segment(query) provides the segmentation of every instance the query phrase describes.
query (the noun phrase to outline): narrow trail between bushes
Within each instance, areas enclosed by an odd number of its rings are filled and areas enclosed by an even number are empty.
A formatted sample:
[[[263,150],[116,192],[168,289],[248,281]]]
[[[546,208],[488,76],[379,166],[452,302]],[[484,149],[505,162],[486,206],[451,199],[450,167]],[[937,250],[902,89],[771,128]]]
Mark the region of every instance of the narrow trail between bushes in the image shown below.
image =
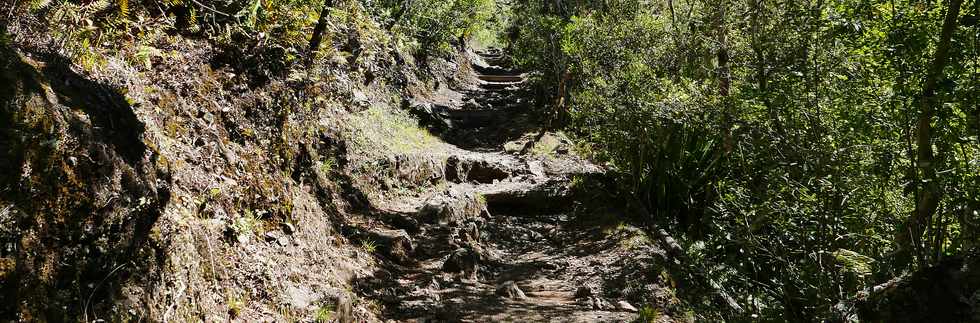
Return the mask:
[[[511,69],[506,55],[497,49],[472,54],[472,88],[450,90],[463,99],[456,103],[415,102],[410,110],[434,133],[459,149],[445,159],[443,182],[416,194],[373,203],[373,214],[353,221],[346,233],[349,238],[360,241],[378,255],[381,270],[357,283],[358,292],[382,304],[384,317],[397,321],[422,322],[623,322],[635,319],[639,308],[646,306],[661,312],[658,321],[670,321],[663,309],[677,300],[663,275],[664,252],[642,234],[642,230],[622,223],[611,199],[581,183],[601,182],[603,169],[576,155],[567,139],[538,135],[543,123],[532,112],[525,74]],[[540,140],[533,149],[523,149],[526,142],[551,137],[550,144]]]

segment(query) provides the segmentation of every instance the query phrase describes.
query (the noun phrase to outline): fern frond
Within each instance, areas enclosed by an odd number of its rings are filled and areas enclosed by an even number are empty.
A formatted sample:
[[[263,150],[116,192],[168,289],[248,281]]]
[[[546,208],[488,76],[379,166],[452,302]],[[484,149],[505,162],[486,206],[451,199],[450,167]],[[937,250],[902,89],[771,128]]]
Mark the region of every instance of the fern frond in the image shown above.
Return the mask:
[[[129,0],[118,0],[119,12],[120,16],[125,19],[129,17],[130,8],[129,7]]]
[[[91,15],[108,9],[114,4],[109,0],[96,0],[84,6],[84,13],[87,15]]]
[[[34,0],[29,3],[29,6],[32,11],[41,10],[39,9],[44,9],[50,6],[52,2],[51,0]]]

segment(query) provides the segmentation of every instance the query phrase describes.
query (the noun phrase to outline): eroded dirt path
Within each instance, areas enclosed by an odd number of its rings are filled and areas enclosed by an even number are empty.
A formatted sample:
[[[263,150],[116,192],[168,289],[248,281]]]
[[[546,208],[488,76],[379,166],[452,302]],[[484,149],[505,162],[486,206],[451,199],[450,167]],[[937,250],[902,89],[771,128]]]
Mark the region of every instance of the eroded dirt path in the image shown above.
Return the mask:
[[[566,139],[551,134],[537,136],[541,123],[532,115],[524,74],[509,69],[506,56],[498,51],[480,52],[473,62],[477,87],[456,91],[457,103],[423,102],[412,105],[412,112],[444,140],[458,148],[444,162],[443,183],[416,194],[374,202],[375,214],[355,221],[346,234],[377,252],[383,269],[357,283],[359,292],[381,303],[385,317],[397,321],[424,322],[621,322],[635,319],[639,308],[646,306],[660,310],[676,302],[663,271],[664,253],[638,229],[614,220],[621,218],[612,202],[583,186],[602,177],[603,169],[575,155]],[[524,143],[534,137],[546,138],[528,152],[522,152]],[[660,315],[657,321],[671,321],[667,315]]]

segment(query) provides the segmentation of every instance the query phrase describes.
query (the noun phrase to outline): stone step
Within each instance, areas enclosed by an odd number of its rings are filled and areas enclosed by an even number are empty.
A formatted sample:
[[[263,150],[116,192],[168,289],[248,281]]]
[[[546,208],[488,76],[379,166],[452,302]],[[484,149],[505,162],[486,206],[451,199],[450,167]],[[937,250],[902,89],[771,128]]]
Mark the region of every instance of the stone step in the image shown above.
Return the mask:
[[[473,64],[473,69],[480,74],[487,75],[509,75],[520,74],[516,71],[499,66],[482,66]]]
[[[519,83],[524,81],[524,77],[521,75],[478,75],[478,79],[489,82],[514,82]]]
[[[481,82],[480,86],[487,90],[499,90],[516,89],[522,82]]]
[[[496,106],[514,103],[523,103],[527,102],[527,99],[521,98],[516,98],[508,96],[501,96],[499,97],[488,97],[474,98],[473,100],[478,103],[484,105],[492,105]]]
[[[490,48],[492,49],[480,50],[476,50],[475,53],[479,55],[498,55],[502,54],[502,50],[495,48]]]
[[[491,110],[449,110],[448,112],[450,119],[452,119],[454,128],[468,128],[488,125],[492,123],[500,117],[498,112]]]
[[[483,59],[487,64],[494,65],[502,67],[506,67],[510,65],[510,61],[509,57],[508,57],[502,55],[498,56],[484,56],[482,57]]]

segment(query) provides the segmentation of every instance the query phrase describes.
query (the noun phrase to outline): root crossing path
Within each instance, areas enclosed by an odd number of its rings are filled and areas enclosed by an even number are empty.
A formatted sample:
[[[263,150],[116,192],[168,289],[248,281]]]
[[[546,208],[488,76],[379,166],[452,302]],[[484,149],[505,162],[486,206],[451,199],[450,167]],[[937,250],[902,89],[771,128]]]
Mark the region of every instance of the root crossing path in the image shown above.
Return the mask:
[[[453,102],[412,102],[410,110],[454,149],[440,161],[442,182],[416,194],[372,202],[372,214],[354,222],[346,232],[349,238],[362,241],[379,256],[380,270],[357,281],[358,292],[380,304],[385,319],[402,322],[622,322],[635,320],[641,311],[655,314],[657,322],[671,321],[668,308],[677,300],[664,273],[664,252],[638,229],[622,222],[611,199],[598,194],[603,170],[575,154],[573,146],[559,134],[540,132],[541,124],[532,112],[525,86],[525,75],[509,68],[507,55],[498,50],[472,53],[472,87],[451,92],[460,99]],[[536,142],[531,149],[524,149],[529,140]]]

